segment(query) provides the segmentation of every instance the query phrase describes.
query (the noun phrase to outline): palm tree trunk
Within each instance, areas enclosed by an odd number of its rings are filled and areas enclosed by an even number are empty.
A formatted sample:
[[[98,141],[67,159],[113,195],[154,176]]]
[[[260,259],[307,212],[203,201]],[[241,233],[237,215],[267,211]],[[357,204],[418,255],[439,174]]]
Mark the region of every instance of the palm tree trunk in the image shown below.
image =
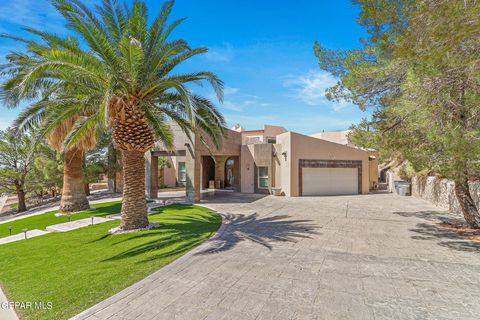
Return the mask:
[[[460,208],[469,227],[476,229],[480,227],[480,215],[478,210],[471,196],[469,189],[468,179],[465,179],[461,181],[455,181],[455,193],[460,204]]]
[[[144,152],[122,150],[123,174],[123,194],[121,216],[121,223],[120,228],[123,230],[132,230],[147,227],[149,223],[147,215],[147,206],[145,194],[145,175]]]
[[[89,209],[89,203],[85,194],[83,176],[83,152],[75,148],[76,149],[65,151],[64,164],[63,189],[60,206],[60,212],[75,212]]]

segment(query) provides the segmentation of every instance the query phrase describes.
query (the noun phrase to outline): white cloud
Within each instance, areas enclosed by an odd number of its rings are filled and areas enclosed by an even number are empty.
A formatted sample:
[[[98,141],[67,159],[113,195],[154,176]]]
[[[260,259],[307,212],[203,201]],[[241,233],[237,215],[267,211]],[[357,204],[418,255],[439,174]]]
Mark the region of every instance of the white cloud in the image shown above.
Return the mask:
[[[238,112],[243,112],[247,107],[252,106],[258,105],[263,106],[269,105],[268,103],[264,103],[261,98],[255,95],[245,93],[241,92],[239,88],[226,86],[224,89],[224,103],[220,106],[227,110]]]
[[[60,27],[61,17],[56,11],[54,7],[46,0],[8,0],[0,2],[0,20],[13,24],[21,26],[25,26],[37,28],[43,30],[50,30],[54,27]],[[10,29],[9,32],[13,32]],[[58,30],[53,29],[57,32]]]
[[[208,60],[216,62],[230,62],[233,56],[233,47],[228,43],[224,43],[223,46],[217,47],[209,47],[209,50],[205,53],[204,57]]]
[[[312,106],[328,106],[335,111],[339,111],[347,107],[351,106],[351,104],[347,102],[334,102],[327,99],[325,95],[327,89],[333,86],[337,83],[337,79],[325,72],[310,70],[308,73],[300,75],[289,75],[285,77],[286,79],[283,83],[284,87],[289,88],[292,92],[292,97],[305,103]]]
[[[230,100],[225,100],[222,105],[225,109],[232,111],[241,112],[243,111],[243,105],[241,104],[236,103]]]
[[[238,93],[240,89],[238,88],[231,87],[227,86],[225,86],[224,91],[224,95],[230,95]]]

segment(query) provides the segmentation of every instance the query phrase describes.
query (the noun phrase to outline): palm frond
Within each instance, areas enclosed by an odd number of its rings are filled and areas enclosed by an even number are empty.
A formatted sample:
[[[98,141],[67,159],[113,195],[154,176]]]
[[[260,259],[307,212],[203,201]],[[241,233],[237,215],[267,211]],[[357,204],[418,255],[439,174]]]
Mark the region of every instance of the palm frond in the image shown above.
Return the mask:
[[[126,34],[128,26],[127,18],[124,10],[119,4],[117,0],[103,0],[101,6],[97,6],[97,10],[102,18],[103,23],[105,27],[113,41],[119,42],[121,40],[122,36]]]
[[[150,107],[141,108],[145,114],[147,120],[154,131],[157,138],[164,144],[167,149],[171,150],[173,147],[174,139],[173,134],[170,128],[166,123],[164,115],[156,110]]]
[[[99,120],[102,116],[100,112],[98,112],[90,116],[86,116],[82,117],[76,121],[71,130],[65,138],[63,142],[63,148],[66,150],[78,145],[82,140],[89,135],[91,136],[93,131],[100,121]]]

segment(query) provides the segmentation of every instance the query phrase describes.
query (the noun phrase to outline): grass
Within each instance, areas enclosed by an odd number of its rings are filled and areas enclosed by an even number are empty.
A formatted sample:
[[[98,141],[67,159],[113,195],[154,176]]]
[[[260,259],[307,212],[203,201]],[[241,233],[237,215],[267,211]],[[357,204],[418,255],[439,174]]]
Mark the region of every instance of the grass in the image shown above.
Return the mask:
[[[87,227],[64,233],[53,233],[23,241],[0,245],[0,284],[11,301],[52,302],[52,309],[37,310],[31,309],[17,310],[22,319],[66,319],[109,297],[150,274],[181,256],[213,235],[220,225],[221,218],[208,209],[195,206],[172,205],[167,207],[160,208],[158,214],[150,215],[148,220],[162,224],[159,229],[135,233],[117,235],[113,236],[108,233],[109,229],[118,225],[118,220]],[[118,211],[119,203],[104,204],[95,211],[95,215],[107,215]],[[43,226],[50,220],[39,220]],[[32,220],[29,225],[34,225]]]
[[[58,210],[43,214],[0,224],[0,238],[5,237],[10,235],[9,231],[9,227],[12,227],[12,235],[21,233],[24,228],[30,230],[37,229],[44,230],[48,226],[69,221],[69,217],[65,216],[55,217]],[[83,212],[70,215],[70,221],[72,221],[87,218],[91,216],[95,216],[104,217],[111,214],[119,213],[121,209],[121,202],[110,202],[106,203],[94,204],[90,206],[98,209],[96,210]]]

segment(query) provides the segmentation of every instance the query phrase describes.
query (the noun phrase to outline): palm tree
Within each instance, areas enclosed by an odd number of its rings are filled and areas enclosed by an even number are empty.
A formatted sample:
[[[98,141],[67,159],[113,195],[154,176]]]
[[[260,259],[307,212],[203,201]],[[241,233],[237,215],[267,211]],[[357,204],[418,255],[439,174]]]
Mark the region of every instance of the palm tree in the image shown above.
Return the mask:
[[[60,211],[64,213],[71,212],[76,212],[89,209],[89,204],[84,186],[84,155],[86,151],[93,149],[96,143],[96,136],[91,132],[83,137],[81,141],[71,148],[64,149],[63,142],[70,132],[76,122],[78,117],[72,117],[60,123],[57,127],[56,126],[48,136],[48,143],[56,150],[63,153],[64,163],[63,185],[60,206]],[[19,127],[17,122],[17,127]]]
[[[107,126],[111,128],[114,145],[122,151],[124,182],[121,229],[126,230],[148,227],[144,179],[144,154],[159,139],[168,147],[172,147],[173,139],[167,120],[174,120],[190,138],[191,133],[205,135],[218,147],[224,132],[225,121],[211,101],[192,92],[188,85],[207,81],[213,88],[219,100],[223,98],[223,83],[214,73],[203,71],[181,75],[175,71],[179,65],[192,57],[206,52],[208,48],[191,48],[184,39],[169,40],[170,33],[185,19],[166,24],[174,1],[166,2],[152,24],[148,24],[147,7],[144,2],[136,1],[131,9],[121,5],[114,0],[106,0],[93,12],[79,0],[52,0],[53,4],[61,15],[67,20],[69,29],[79,36],[79,40],[71,36],[62,38],[50,33],[28,28],[24,29],[39,37],[39,42],[7,36],[27,43],[27,53],[12,53],[7,56],[7,63],[3,68],[3,73],[11,77],[2,85],[0,98],[13,106],[22,100],[41,96],[44,102],[36,103],[22,113],[18,122],[26,124],[37,122],[39,113],[44,115],[41,133],[47,135],[61,123],[72,117],[79,117],[63,142],[64,148],[68,149],[74,146],[93,131],[98,133]]]

